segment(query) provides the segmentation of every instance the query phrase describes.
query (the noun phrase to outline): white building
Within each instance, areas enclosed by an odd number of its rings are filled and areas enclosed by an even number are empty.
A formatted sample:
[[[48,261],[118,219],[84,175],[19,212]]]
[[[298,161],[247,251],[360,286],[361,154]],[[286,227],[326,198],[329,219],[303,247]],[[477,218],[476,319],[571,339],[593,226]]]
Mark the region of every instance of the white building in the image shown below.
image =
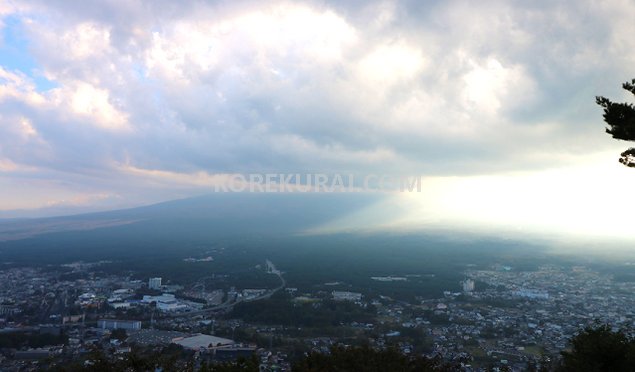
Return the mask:
[[[131,303],[127,302],[113,302],[109,305],[115,309],[127,309],[131,307]]]
[[[202,334],[198,334],[188,337],[181,337],[173,339],[172,342],[173,343],[180,345],[187,349],[193,350],[208,349],[231,346],[236,343],[232,340],[218,337]]]
[[[468,293],[474,292],[475,284],[474,280],[470,279],[466,279],[466,280],[462,282],[462,284],[463,292]]]
[[[363,298],[361,293],[344,291],[333,291],[332,294],[334,300],[341,301],[359,301]]]
[[[165,293],[159,296],[154,296],[144,295],[142,301],[144,303],[149,304],[155,301],[156,305],[156,308],[162,311],[174,311],[186,309],[187,305],[182,303],[177,300],[173,294]]]
[[[111,330],[118,329],[133,330],[137,330],[141,329],[141,321],[125,320],[106,319],[98,320],[98,328]]]
[[[549,299],[549,295],[547,292],[535,290],[525,289],[521,288],[513,292],[513,295],[519,297],[533,299],[537,299],[544,300]]]
[[[159,290],[161,287],[162,278],[158,277],[154,277],[156,278],[150,278],[148,283],[148,287],[151,289]]]
[[[261,296],[267,292],[267,290],[265,289],[245,289],[242,291],[242,295],[245,300],[252,300]]]
[[[117,289],[113,291],[113,296],[130,296],[134,294],[134,291],[131,289],[127,288],[123,288],[121,289]]]

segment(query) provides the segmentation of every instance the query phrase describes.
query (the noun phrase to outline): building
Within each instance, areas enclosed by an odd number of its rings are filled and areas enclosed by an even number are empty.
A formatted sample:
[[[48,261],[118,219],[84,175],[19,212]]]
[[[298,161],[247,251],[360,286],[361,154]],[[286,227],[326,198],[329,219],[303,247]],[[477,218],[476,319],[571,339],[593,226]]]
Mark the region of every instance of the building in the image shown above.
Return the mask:
[[[332,294],[334,300],[339,301],[359,301],[363,298],[361,293],[344,291],[333,291]]]
[[[162,288],[161,287],[162,278],[158,277],[154,277],[156,278],[150,278],[148,284],[148,288],[158,290]]]
[[[242,291],[242,295],[245,300],[252,300],[257,298],[265,294],[268,291],[265,289],[245,289]]]
[[[110,306],[115,309],[127,309],[131,307],[131,303],[129,302],[112,302],[114,303],[110,303]]]
[[[141,329],[141,321],[127,320],[103,319],[98,320],[98,328],[112,330],[118,329],[131,330],[137,330]]]
[[[144,295],[142,301],[144,303],[149,304],[155,302],[156,304],[156,308],[162,311],[174,311],[186,309],[188,306],[178,301],[173,294],[165,293],[159,296],[154,296]]]
[[[513,292],[513,295],[518,297],[532,299],[537,299],[544,300],[549,299],[549,295],[547,292],[541,291],[536,290],[524,289],[521,288]]]
[[[235,344],[233,340],[202,334],[198,334],[188,337],[179,337],[172,340],[171,342],[182,346],[186,349],[195,350],[197,351],[201,349],[212,349],[214,348],[231,346]]]
[[[466,280],[462,282],[462,284],[463,292],[468,293],[474,292],[475,284],[474,280],[470,279],[466,279]]]
[[[38,349],[32,349],[21,351],[15,351],[14,358],[18,360],[42,360],[47,358],[51,356],[51,351],[47,348],[42,348]]]
[[[12,315],[20,313],[20,309],[17,306],[13,305],[0,305],[0,315]]]
[[[82,323],[85,319],[85,314],[78,314],[80,315],[76,315],[64,316],[62,319],[62,324],[71,323],[76,323],[82,321]]]
[[[240,358],[248,359],[253,355],[256,349],[254,346],[243,346],[237,347],[230,346],[226,347],[217,348],[214,352],[214,361],[234,361]]]

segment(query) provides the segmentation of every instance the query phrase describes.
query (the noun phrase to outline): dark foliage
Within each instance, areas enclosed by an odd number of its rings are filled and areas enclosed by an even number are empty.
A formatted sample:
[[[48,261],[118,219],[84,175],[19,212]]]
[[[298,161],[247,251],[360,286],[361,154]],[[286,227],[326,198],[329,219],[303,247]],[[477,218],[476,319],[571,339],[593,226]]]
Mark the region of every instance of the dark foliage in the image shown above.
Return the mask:
[[[611,134],[613,138],[621,140],[631,141],[635,141],[635,105],[628,103],[619,103],[613,102],[607,98],[600,96],[596,98],[596,103],[604,108],[603,118],[609,127],[605,129],[607,133]],[[619,161],[623,164],[630,167],[635,167],[635,148],[630,148],[622,153]],[[635,78],[630,82],[623,83],[622,87],[635,95]]]
[[[342,323],[349,323],[353,321],[362,322],[373,322],[375,313],[374,307],[363,308],[351,302],[343,301],[324,300],[320,303],[292,303],[288,295],[281,292],[269,299],[256,302],[238,304],[230,314],[230,318],[239,318],[251,323],[272,324],[305,327],[319,327],[338,326]]]
[[[102,350],[95,348],[88,354],[85,360],[75,360],[48,367],[42,364],[40,369],[55,372],[93,372],[126,371],[135,372],[140,371],[155,372],[159,367],[162,371],[169,372],[185,372],[194,371],[193,356],[194,353],[185,350],[181,347],[172,343],[158,351],[151,351],[138,349],[134,349],[124,357],[115,359],[107,357]]]
[[[329,371],[350,372],[364,371],[373,372],[393,371],[397,372],[402,371],[456,371],[458,367],[442,362],[440,358],[427,358],[422,356],[414,357],[406,357],[395,349],[381,350],[376,350],[366,346],[353,348],[334,347],[328,355],[316,353],[311,354],[304,359],[293,366],[293,371],[306,372],[325,372]]]
[[[209,365],[206,363],[202,363],[200,370],[200,372],[259,372],[259,363],[255,356],[249,359],[240,358],[234,363],[229,362],[225,363],[213,364]]]
[[[582,331],[572,339],[570,350],[561,352],[562,357],[560,361],[551,361],[547,358],[537,363],[529,363],[527,367],[528,371],[589,372],[635,372],[635,338],[625,331],[614,331],[607,325],[598,324]],[[77,371],[153,371],[160,367],[163,371],[240,372],[255,372],[259,370],[259,361],[255,355],[247,359],[240,359],[235,362],[216,363],[207,361],[195,362],[193,358],[194,354],[174,344],[158,350],[149,350],[135,349],[124,358],[118,359],[106,358],[102,351],[95,349],[85,359],[89,362],[78,361],[59,364],[47,370],[68,372]],[[458,371],[463,370],[458,362],[452,363],[443,361],[441,356],[431,358],[419,355],[407,356],[392,348],[380,350],[365,346],[345,347],[339,346],[331,348],[329,354],[312,353],[302,358],[293,365],[293,371],[306,372],[323,372],[392,371],[396,372],[423,371]]]
[[[115,339],[121,341],[125,341],[127,338],[127,333],[125,329],[116,329],[111,332],[110,339]]]
[[[562,364],[558,371],[594,372],[609,371],[619,372],[622,371],[635,371],[635,339],[622,331],[612,331],[608,325],[597,325],[585,329],[571,340],[571,350],[562,352]]]

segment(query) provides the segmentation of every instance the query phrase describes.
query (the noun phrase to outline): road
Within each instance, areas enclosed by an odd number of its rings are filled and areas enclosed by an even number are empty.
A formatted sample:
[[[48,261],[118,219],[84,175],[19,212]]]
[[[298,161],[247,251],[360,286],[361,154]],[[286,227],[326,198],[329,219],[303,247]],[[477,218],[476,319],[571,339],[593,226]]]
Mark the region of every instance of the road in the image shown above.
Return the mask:
[[[286,281],[283,277],[281,272],[275,268],[275,266],[271,261],[267,259],[266,261],[267,267],[269,273],[274,274],[278,276],[281,282],[280,286],[279,286],[268,292],[256,298],[249,300],[249,302],[269,298],[275,293],[277,292],[286,286]]]

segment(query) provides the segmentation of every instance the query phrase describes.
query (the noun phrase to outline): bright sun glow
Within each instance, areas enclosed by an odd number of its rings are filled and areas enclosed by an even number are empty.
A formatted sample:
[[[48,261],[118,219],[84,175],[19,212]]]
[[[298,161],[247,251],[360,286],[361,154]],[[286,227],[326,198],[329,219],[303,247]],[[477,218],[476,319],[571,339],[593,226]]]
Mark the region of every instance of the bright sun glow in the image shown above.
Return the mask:
[[[468,177],[432,178],[424,180],[422,193],[408,193],[399,195],[398,199],[406,200],[411,206],[405,218],[399,220],[398,224],[421,224],[438,222],[487,228],[511,228],[519,231],[576,234],[621,238],[631,238],[633,226],[632,214],[635,209],[635,200],[629,198],[627,192],[619,189],[619,185],[634,184],[635,172],[622,166],[610,158],[612,154],[600,156],[600,160],[587,166],[555,169],[534,173]]]

